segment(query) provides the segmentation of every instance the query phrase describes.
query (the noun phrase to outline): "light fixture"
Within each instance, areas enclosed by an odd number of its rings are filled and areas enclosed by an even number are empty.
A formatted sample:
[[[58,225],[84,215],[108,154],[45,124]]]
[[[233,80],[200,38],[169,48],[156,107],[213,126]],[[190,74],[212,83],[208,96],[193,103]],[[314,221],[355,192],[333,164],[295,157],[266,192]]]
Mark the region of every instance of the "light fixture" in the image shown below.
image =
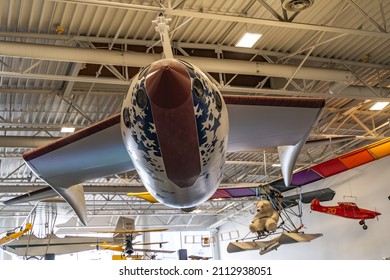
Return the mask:
[[[283,8],[286,10],[294,12],[300,12],[312,6],[314,2],[314,0],[288,0],[283,3]]]
[[[377,102],[373,105],[371,106],[369,110],[375,111],[379,111],[385,108],[390,102],[387,102],[383,101],[381,102]]]
[[[73,126],[71,125],[73,124],[66,124],[61,128],[61,132],[66,133],[71,133],[75,131],[75,127]]]
[[[281,164],[279,163],[276,163],[272,164],[272,167],[281,167]]]
[[[56,28],[56,31],[58,35],[61,35],[63,33],[64,29],[62,26],[58,25]]]
[[[237,47],[241,47],[250,48],[259,40],[262,35],[263,34],[254,33],[250,33],[246,32],[235,45]]]

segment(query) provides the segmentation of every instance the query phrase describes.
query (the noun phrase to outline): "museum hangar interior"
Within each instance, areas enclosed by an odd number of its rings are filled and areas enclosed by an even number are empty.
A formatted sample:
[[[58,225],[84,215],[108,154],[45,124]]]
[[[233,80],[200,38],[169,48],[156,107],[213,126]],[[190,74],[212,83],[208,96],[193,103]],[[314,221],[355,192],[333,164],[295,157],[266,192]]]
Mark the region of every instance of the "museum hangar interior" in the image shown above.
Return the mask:
[[[143,235],[143,240],[169,239],[163,248],[176,250],[187,249],[188,254],[225,260],[232,259],[384,259],[390,256],[390,242],[387,236],[390,203],[387,185],[390,177],[387,139],[390,135],[389,87],[390,83],[390,36],[387,30],[390,20],[390,2],[361,0],[245,0],[241,1],[229,0],[146,0],[1,0],[0,8],[0,233],[21,227],[34,216],[33,232],[37,235],[51,234],[81,236],[114,229],[120,216],[134,218],[136,229],[168,229],[163,233]],[[163,58],[163,43],[153,21],[160,17],[167,19],[169,41],[173,57],[198,66],[219,90],[222,96],[284,98],[291,100],[321,99],[325,101],[323,109],[300,152],[293,169],[298,172],[357,150],[372,154],[371,146],[381,142],[382,155],[336,172],[301,187],[287,191],[284,195],[299,195],[304,192],[331,189],[335,196],[323,205],[335,205],[339,202],[354,202],[360,207],[378,211],[383,215],[366,222],[368,229],[363,230],[358,221],[311,211],[310,204],[297,201],[291,208],[301,210],[300,215],[293,216],[296,225],[303,225],[305,233],[320,233],[321,237],[310,242],[283,246],[260,256],[259,250],[231,253],[227,252],[228,243],[246,238],[250,234],[249,226],[256,213],[256,203],[262,194],[263,186],[282,177],[277,146],[240,151],[227,152],[220,185],[225,195],[202,202],[195,211],[183,211],[160,202],[152,203],[127,193],[147,191],[136,169],[82,181],[86,203],[87,225],[83,225],[68,204],[50,202],[50,207],[31,201],[8,205],[2,203],[19,196],[48,187],[48,183],[31,170],[22,155],[72,134],[63,130],[64,126],[77,132],[99,123],[122,112],[122,104],[133,78],[149,64]],[[237,45],[245,33],[259,34],[253,46]],[[228,190],[246,186],[256,193],[237,195]],[[157,254],[157,258],[178,259],[178,254]],[[21,258],[2,250],[0,259]],[[101,251],[95,250],[86,257],[99,258]],[[273,116],[251,121],[269,123]],[[334,165],[328,164],[325,170],[333,170]],[[276,115],[283,120],[283,110]],[[290,119],[286,116],[283,121],[288,124]],[[381,104],[382,108],[372,108]]]

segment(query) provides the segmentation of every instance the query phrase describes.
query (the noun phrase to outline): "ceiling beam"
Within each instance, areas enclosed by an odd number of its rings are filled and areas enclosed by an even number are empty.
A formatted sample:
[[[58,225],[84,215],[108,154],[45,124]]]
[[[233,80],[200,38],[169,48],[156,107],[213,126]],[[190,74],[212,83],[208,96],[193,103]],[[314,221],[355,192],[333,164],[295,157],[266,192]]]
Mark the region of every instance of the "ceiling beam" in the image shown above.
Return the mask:
[[[97,49],[90,49],[61,46],[46,45],[26,43],[8,42],[0,42],[1,51],[1,55],[5,56],[47,60],[98,64],[143,67],[156,61],[162,58],[160,54],[154,54],[135,52],[129,52],[113,51]],[[293,75],[298,79],[329,81],[351,83],[355,81],[355,76],[352,72],[343,70],[312,67],[301,67],[296,74],[297,66],[281,64],[272,64],[261,62],[244,61],[229,59],[223,59],[199,57],[195,57],[175,56],[175,58],[185,60],[195,65],[206,72],[239,74],[248,75],[265,76],[289,78]],[[12,72],[6,72],[2,71],[0,75],[15,76],[27,75],[32,78],[36,74],[28,73],[23,74]],[[90,78],[91,82],[97,82],[95,78]],[[72,81],[74,77],[69,77],[67,81]],[[117,80],[124,83],[128,83],[128,81]]]
[[[249,94],[270,95],[275,95],[297,97],[331,98],[343,98],[364,100],[369,99],[377,101],[387,101],[390,95],[390,89],[384,88],[370,88],[359,86],[349,86],[337,94],[331,95],[327,92],[312,92],[288,90],[283,89],[255,88],[232,86],[222,86],[218,88],[222,94],[240,94],[245,95]],[[126,94],[129,81],[124,81],[114,78],[97,78],[86,76],[78,76],[76,77],[60,75],[38,74],[28,73],[24,74],[16,72],[12,72],[0,71],[0,76],[26,78],[42,80],[73,81],[83,83],[89,83],[115,85],[125,86],[122,91],[119,89],[113,92],[109,91],[93,91],[88,94],[93,95],[107,95],[118,94],[116,95]],[[34,93],[49,94],[54,92],[50,90],[33,90],[33,91],[21,89],[10,89],[2,88],[0,92],[19,93]],[[89,91],[78,88],[74,90],[73,94],[78,95],[87,94]]]
[[[388,33],[368,31],[356,29],[352,29],[337,27],[320,25],[299,23],[271,20],[230,15],[219,14],[213,13],[183,10],[173,10],[167,9],[163,12],[169,16],[189,17],[196,18],[222,21],[243,23],[244,24],[249,24],[267,26],[283,28],[291,29],[304,30],[321,31],[333,33],[345,34],[361,36],[367,37],[377,37],[385,39],[390,39],[390,34]]]
[[[70,41],[98,43],[108,44],[112,43],[112,38],[104,37],[98,37],[75,35],[41,34],[43,33],[15,32],[0,31],[0,37],[11,38],[23,38],[56,41],[62,41],[66,42]],[[174,47],[184,49],[201,49],[232,52],[259,55],[273,56],[276,57],[283,58],[291,55],[291,53],[279,52],[277,51],[263,50],[251,48],[244,48],[215,44],[199,43],[177,42],[173,42]],[[390,65],[379,64],[359,61],[351,61],[340,59],[324,57],[309,56],[307,60],[325,63],[342,64],[346,64],[354,66],[384,69],[390,69]],[[124,38],[117,38],[115,42],[117,44],[121,44],[137,46],[144,46],[148,47],[153,46],[161,46],[161,42],[153,40],[144,40]],[[294,58],[299,59],[304,59],[307,55],[294,54]]]
[[[31,148],[38,147],[49,144],[50,143],[60,138],[58,137],[34,137],[14,136],[0,136],[0,147],[5,147],[26,148]]]
[[[303,97],[326,98],[341,98],[354,99],[365,100],[369,99],[377,101],[388,101],[390,92],[390,89],[380,88],[374,88],[370,89],[366,87],[358,86],[350,86],[344,89],[337,94],[332,95],[328,92],[313,92],[297,91],[281,89],[255,88],[250,88],[231,86],[233,87],[220,87],[219,89],[222,94],[241,94],[245,95],[249,94],[268,95],[275,95],[297,97]]]
[[[14,72],[0,71],[0,76],[9,77],[25,78],[32,79],[44,80],[65,81],[79,82],[101,84],[125,85],[129,85],[131,83],[128,81],[123,81],[118,79],[112,78],[97,78],[89,76],[77,76],[77,77],[61,75],[44,74],[26,73]]]
[[[287,22],[281,21],[247,17],[240,15],[232,15],[220,14],[213,12],[197,11],[180,9],[176,10],[176,9],[146,5],[139,5],[99,0],[100,1],[94,0],[52,0],[58,2],[73,3],[79,3],[89,5],[99,6],[111,8],[126,9],[135,10],[143,12],[154,12],[152,13],[160,12],[167,16],[171,16],[195,18],[206,19],[216,21],[221,21],[256,25],[276,27],[282,28],[304,30],[323,31],[333,33],[337,33],[355,35],[369,37],[377,37],[386,39],[390,38],[390,33],[368,31],[357,29],[352,29],[330,26],[311,24]]]

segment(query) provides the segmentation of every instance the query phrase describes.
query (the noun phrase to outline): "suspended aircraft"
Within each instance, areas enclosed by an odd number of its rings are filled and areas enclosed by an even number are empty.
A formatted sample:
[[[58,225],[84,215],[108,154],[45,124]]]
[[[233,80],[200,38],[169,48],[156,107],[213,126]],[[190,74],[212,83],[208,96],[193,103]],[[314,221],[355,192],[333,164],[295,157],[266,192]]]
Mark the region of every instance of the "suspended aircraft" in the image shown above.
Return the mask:
[[[56,235],[56,225],[67,221],[72,217],[68,214],[73,210],[63,199],[51,199],[37,202],[32,210],[27,217],[25,221],[26,225],[25,229],[32,228],[27,232],[18,238],[11,241],[1,247],[3,250],[26,259],[54,259],[56,255],[66,254],[92,250],[91,244],[96,247],[96,244],[106,242],[113,242],[113,237],[108,238],[93,236],[67,236],[61,237]]]
[[[87,223],[86,208],[82,183],[88,180],[129,171],[136,170],[146,189],[160,202],[168,206],[191,212],[215,193],[221,181],[227,152],[243,151],[277,146],[285,185],[290,185],[294,164],[301,149],[320,116],[325,104],[324,99],[261,97],[263,96],[222,96],[215,84],[201,69],[183,60],[174,59],[169,38],[169,20],[160,14],[154,22],[162,42],[164,57],[143,68],[131,81],[120,113],[67,136],[48,145],[31,150],[23,154],[24,161],[36,175],[47,183],[49,187],[12,200],[4,203],[13,203],[58,195],[62,196],[72,207],[83,224]]]
[[[137,246],[142,246],[159,245],[160,248],[162,248],[162,244],[168,243],[163,241],[161,242],[132,242],[132,236],[128,236],[125,240],[125,244],[110,244],[104,242],[98,245],[100,250],[110,250],[122,253],[121,255],[125,256],[127,258],[132,258],[134,255],[138,257],[143,257],[143,255],[138,255],[138,252],[151,253],[147,258],[151,260],[156,253],[166,253],[168,254],[176,252],[175,250],[169,250],[150,248],[151,249],[141,248],[137,248]]]
[[[311,210],[323,213],[339,216],[352,219],[360,219],[359,223],[365,231],[369,227],[365,223],[365,219],[373,219],[381,215],[381,213],[371,210],[360,208],[355,203],[351,202],[338,202],[338,206],[327,206],[321,205],[319,200],[313,199],[311,203]]]
[[[368,228],[365,224],[365,219],[371,219],[376,217],[381,214],[379,212],[358,208],[355,203],[342,203],[337,206],[323,207],[320,202],[332,200],[335,194],[333,190],[326,188],[308,192],[302,193],[301,192],[305,185],[327,178],[390,155],[390,138],[386,138],[357,149],[329,160],[295,172],[292,176],[292,183],[287,189],[282,182],[282,178],[269,183],[270,188],[250,188],[236,189],[232,192],[222,189],[217,191],[214,197],[222,197],[226,198],[230,197],[258,195],[260,190],[263,190],[263,195],[273,203],[275,209],[279,210],[281,220],[276,231],[272,232],[258,232],[253,236],[247,236],[228,245],[227,250],[230,253],[239,252],[249,250],[258,250],[261,255],[276,249],[282,245],[300,242],[308,242],[323,235],[321,234],[308,234],[301,231],[303,224],[296,224],[290,219],[295,216],[301,219],[302,215],[301,203],[311,203],[311,210],[318,211],[350,218],[360,219],[359,224],[363,226],[363,230]],[[282,197],[282,193],[295,188],[300,191],[297,195]],[[297,206],[297,211],[292,211],[292,206]]]
[[[4,236],[0,239],[0,245],[4,245],[13,240],[15,240],[19,238],[23,235],[28,232],[32,229],[32,224],[30,223],[26,223],[24,227],[23,226],[12,229],[7,231]]]
[[[134,220],[126,217],[119,217],[114,231],[105,231],[105,233],[114,233],[113,237],[87,236],[70,236],[60,237],[53,233],[50,233],[40,238],[34,234],[26,234],[18,238],[3,245],[2,249],[8,252],[27,259],[34,258],[38,258],[53,259],[57,255],[75,253],[96,249],[101,250],[109,249],[122,252],[129,255],[133,252],[147,252],[172,253],[175,251],[162,250],[156,249],[156,250],[144,248],[133,248],[133,245],[142,246],[157,244],[160,247],[167,242],[151,242],[147,243],[135,242],[133,244],[133,239],[141,233],[148,232],[163,231],[167,229],[145,229],[135,230]],[[124,250],[121,248],[124,244]]]
[[[250,250],[259,250],[259,254],[262,255],[277,249],[282,245],[303,242],[309,242],[312,240],[322,236],[322,233],[310,234],[305,233],[301,230],[304,226],[302,220],[302,202],[306,202],[313,197],[317,197],[323,200],[331,200],[335,194],[335,192],[329,189],[325,189],[321,194],[321,191],[315,191],[302,194],[288,198],[283,198],[281,192],[271,186],[262,189],[262,200],[269,201],[274,210],[278,212],[277,228],[270,230],[266,229],[252,230],[244,237],[228,244],[227,249],[228,254]],[[297,211],[290,209],[295,206],[297,206]],[[293,219],[298,218],[299,224]]]
[[[95,245],[105,242],[112,242],[112,238],[91,237],[81,236],[70,236],[60,237],[53,233],[47,235],[44,237],[38,237],[33,234],[27,234],[2,246],[2,249],[17,256],[22,257],[25,259],[54,259],[56,255],[69,254],[92,250],[97,246]]]
[[[174,253],[174,250],[161,250],[163,244],[168,243],[163,241],[157,242],[134,242],[134,238],[138,235],[142,233],[149,232],[159,232],[167,230],[166,228],[144,229],[136,230],[134,227],[134,220],[129,218],[123,217],[119,217],[117,225],[114,231],[98,231],[104,233],[113,233],[114,237],[113,242],[104,242],[98,245],[99,249],[116,251],[127,257],[131,257],[135,252],[156,253]],[[159,245],[160,249],[137,248],[137,246],[149,246],[151,245]]]

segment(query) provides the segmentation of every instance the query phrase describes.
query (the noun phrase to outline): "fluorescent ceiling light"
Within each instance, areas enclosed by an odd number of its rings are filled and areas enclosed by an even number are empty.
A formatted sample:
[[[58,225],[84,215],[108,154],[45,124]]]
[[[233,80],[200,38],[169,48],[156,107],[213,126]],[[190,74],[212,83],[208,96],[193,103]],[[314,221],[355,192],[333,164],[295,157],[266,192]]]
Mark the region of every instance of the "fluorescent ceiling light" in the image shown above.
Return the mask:
[[[272,164],[272,167],[281,167],[281,164],[279,163],[276,163]]]
[[[235,46],[237,47],[241,47],[250,48],[259,40],[262,35],[263,34],[251,33],[246,32],[237,43]]]
[[[379,111],[385,108],[389,103],[390,102],[377,102],[368,110]]]
[[[73,127],[66,125],[68,126],[65,126],[61,128],[61,132],[66,133],[71,133],[75,131],[75,127]]]

